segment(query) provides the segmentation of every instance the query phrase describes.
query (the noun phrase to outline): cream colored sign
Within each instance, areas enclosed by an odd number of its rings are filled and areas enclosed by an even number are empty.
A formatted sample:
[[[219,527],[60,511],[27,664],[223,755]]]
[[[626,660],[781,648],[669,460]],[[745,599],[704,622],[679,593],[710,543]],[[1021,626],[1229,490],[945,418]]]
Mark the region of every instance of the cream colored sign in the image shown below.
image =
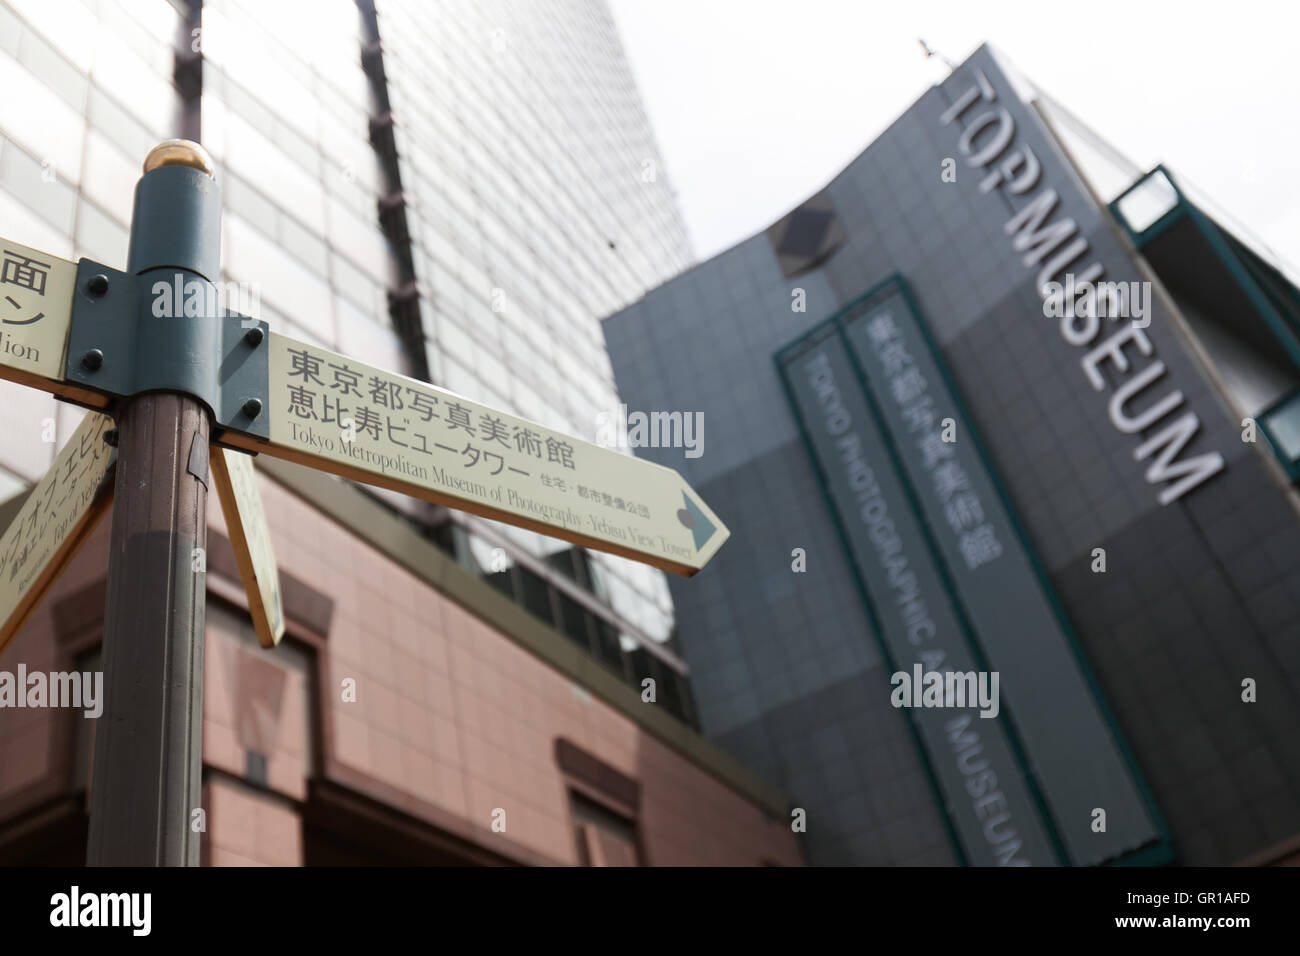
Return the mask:
[[[244,453],[214,447],[210,458],[211,468],[260,643],[267,648],[278,645],[285,629],[278,572],[252,459]]]
[[[70,326],[77,266],[73,263],[0,238],[0,377],[31,384],[30,376],[57,381],[63,381],[66,349]]]
[[[729,536],[729,531],[674,470],[559,433],[428,385],[274,333],[269,337],[270,445],[246,434],[226,433],[224,441],[601,550],[619,554],[688,577],[702,568]]]
[[[113,449],[105,443],[103,432],[112,427],[112,418],[90,411],[32,491],[0,540],[0,652],[22,625],[28,614],[87,537],[112,501],[112,481],[104,481],[113,459]]]

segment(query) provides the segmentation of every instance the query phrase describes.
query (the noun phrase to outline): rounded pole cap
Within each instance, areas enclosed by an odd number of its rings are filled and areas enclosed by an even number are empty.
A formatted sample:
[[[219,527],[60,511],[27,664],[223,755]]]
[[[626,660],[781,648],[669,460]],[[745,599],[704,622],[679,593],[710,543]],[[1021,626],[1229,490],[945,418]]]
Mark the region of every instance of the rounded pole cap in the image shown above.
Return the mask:
[[[215,178],[215,169],[211,157],[201,145],[192,141],[181,139],[170,139],[157,144],[148,154],[143,165],[143,171],[147,173],[162,166],[177,165],[188,166],[202,172],[211,178]]]

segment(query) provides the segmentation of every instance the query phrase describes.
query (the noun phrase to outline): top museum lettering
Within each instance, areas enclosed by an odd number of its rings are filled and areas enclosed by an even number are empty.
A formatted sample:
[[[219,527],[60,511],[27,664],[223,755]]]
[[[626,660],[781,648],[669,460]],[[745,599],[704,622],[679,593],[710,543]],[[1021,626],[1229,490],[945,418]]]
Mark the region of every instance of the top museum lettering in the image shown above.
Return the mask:
[[[1072,304],[1060,313],[1060,334],[1070,345],[1091,347],[1080,363],[1093,389],[1115,388],[1107,407],[1110,421],[1121,433],[1140,436],[1132,458],[1149,463],[1144,477],[1149,484],[1162,486],[1157,499],[1166,506],[1224,469],[1226,460],[1216,451],[1178,458],[1200,429],[1199,416],[1187,406],[1183,392],[1168,387],[1159,398],[1146,397],[1138,411],[1139,395],[1152,390],[1168,371],[1144,330],[1149,322],[1120,324],[1099,342],[1102,316],[1091,299],[1078,309]],[[968,165],[988,171],[978,184],[981,194],[1000,189],[1008,196],[1023,196],[1039,185],[1043,166],[1028,144],[1015,144],[1015,122],[1010,112],[997,102],[997,94],[982,71],[975,70],[976,81],[941,114],[940,123],[946,126],[958,120],[965,124],[958,144]],[[1044,185],[1002,228],[1027,269],[1037,267],[1036,288],[1045,299],[1061,287],[1055,280],[1089,253],[1089,244],[1073,219],[1064,216],[1048,221],[1060,198],[1054,188]],[[1082,272],[1072,273],[1080,287],[1086,287],[1104,275],[1104,267],[1095,259]]]

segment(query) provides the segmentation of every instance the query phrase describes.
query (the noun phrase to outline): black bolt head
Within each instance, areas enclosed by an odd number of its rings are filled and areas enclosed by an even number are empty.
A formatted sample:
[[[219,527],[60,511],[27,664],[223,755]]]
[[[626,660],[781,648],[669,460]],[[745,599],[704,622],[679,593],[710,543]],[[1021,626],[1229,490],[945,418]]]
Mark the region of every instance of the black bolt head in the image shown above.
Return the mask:
[[[260,345],[264,338],[264,331],[260,326],[251,328],[247,330],[244,338],[253,347]]]
[[[251,419],[256,418],[260,413],[262,409],[262,403],[260,399],[256,398],[250,398],[243,403],[242,410],[245,415]]]
[[[87,289],[93,296],[102,296],[108,291],[109,283],[108,277],[102,274],[98,274],[89,279],[87,283]]]
[[[83,368],[89,371],[93,371],[97,370],[102,366],[104,358],[103,352],[99,349],[91,349],[84,353],[81,359],[81,364]]]

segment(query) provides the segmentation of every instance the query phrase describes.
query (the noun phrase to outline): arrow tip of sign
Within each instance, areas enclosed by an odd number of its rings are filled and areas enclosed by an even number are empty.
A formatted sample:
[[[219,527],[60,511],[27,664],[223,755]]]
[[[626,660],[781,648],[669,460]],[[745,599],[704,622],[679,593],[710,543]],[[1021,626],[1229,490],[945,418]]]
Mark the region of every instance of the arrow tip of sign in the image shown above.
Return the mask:
[[[699,551],[713,537],[719,526],[711,516],[706,514],[702,505],[695,502],[687,492],[683,490],[682,494],[685,507],[677,512],[678,520],[692,532],[695,549]]]

